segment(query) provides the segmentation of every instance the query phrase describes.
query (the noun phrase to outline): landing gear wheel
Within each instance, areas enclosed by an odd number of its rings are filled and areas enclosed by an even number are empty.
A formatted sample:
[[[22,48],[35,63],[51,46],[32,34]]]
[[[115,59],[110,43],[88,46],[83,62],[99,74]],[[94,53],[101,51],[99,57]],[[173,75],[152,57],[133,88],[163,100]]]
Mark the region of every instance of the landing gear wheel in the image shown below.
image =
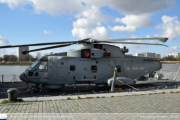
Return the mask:
[[[30,94],[34,94],[34,89],[31,89],[30,92]]]
[[[43,92],[42,89],[39,89],[39,92]]]

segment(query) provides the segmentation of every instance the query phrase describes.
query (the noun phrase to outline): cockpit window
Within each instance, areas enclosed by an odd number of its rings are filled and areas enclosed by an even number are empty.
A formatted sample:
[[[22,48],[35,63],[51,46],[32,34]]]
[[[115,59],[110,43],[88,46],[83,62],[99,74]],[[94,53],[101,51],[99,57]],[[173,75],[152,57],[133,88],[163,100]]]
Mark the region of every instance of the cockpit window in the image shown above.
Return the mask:
[[[47,61],[41,61],[40,66],[39,64],[39,69],[42,70],[47,70]]]
[[[28,69],[28,70],[33,71],[35,71],[37,69],[38,65],[38,60],[36,60]]]

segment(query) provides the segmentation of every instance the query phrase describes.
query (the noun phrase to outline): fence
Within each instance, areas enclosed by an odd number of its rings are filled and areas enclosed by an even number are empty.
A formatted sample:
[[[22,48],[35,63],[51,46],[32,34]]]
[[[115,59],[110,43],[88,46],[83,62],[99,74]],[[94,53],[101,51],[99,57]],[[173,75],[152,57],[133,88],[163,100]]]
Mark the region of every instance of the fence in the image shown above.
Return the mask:
[[[21,75],[18,74],[0,74],[0,82],[20,82],[21,81],[19,76]]]
[[[0,82],[3,82],[1,81],[6,82],[11,82],[15,81],[16,83],[16,81],[20,82],[21,81],[19,77],[21,75],[19,74],[0,74]],[[174,80],[175,76],[176,76],[176,72],[171,72],[161,71],[157,71],[157,73],[160,78],[161,79],[165,79]],[[180,72],[177,76],[176,81],[180,81]]]
[[[161,79],[165,79],[174,80],[175,76],[176,76],[177,72],[171,72],[161,71],[157,71],[157,73],[160,78]],[[176,81],[180,81],[180,72],[177,76]]]
[[[136,92],[151,91],[162,90],[169,89],[173,89],[171,90],[175,89],[179,89],[180,91],[180,85],[176,85],[172,86],[161,85],[161,86],[150,87],[142,88],[137,88],[138,90],[131,88],[129,88],[121,90],[117,90],[115,89],[116,90],[112,93],[120,93],[123,92],[121,93],[126,92]],[[93,94],[92,92],[79,92],[71,94],[72,95],[80,95]],[[111,93],[111,91],[109,90],[106,90],[102,91],[95,91],[97,95],[98,94],[107,93]]]

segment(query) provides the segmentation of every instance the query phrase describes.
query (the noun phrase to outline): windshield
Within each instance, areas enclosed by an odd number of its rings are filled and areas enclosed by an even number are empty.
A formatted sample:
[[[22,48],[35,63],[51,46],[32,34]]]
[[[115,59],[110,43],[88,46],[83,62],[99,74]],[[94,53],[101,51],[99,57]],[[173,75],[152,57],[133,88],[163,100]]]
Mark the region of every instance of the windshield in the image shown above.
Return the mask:
[[[36,60],[28,69],[28,70],[32,71],[36,70],[38,66],[38,61],[40,60]]]
[[[39,70],[47,70],[47,61],[41,61],[40,65],[39,66]]]

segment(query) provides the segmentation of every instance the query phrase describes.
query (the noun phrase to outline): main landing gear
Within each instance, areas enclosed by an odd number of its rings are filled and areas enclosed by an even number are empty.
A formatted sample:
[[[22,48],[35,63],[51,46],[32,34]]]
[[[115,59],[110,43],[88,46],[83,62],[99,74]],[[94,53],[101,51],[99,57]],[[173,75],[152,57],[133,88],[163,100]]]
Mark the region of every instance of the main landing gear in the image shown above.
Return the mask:
[[[37,84],[34,84],[30,86],[27,88],[27,93],[31,94],[35,94],[33,93],[38,91],[41,92],[46,92],[47,93],[46,89],[44,89],[41,85]]]

